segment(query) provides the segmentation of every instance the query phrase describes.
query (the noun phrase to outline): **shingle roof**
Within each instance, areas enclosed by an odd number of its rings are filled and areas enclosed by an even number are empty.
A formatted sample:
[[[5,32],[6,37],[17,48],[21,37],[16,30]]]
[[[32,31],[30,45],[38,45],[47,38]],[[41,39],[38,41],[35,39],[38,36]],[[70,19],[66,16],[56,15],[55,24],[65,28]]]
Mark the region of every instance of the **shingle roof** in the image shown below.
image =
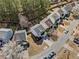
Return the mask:
[[[36,36],[40,36],[41,32],[45,31],[45,30],[41,24],[37,24],[31,28],[31,32]]]
[[[13,31],[10,29],[2,29],[4,28],[0,29],[0,40],[3,40],[3,42],[8,42],[11,38],[13,34]]]
[[[26,41],[27,37],[27,34],[25,30],[18,30],[20,31],[15,31],[15,36],[14,36],[16,41]]]

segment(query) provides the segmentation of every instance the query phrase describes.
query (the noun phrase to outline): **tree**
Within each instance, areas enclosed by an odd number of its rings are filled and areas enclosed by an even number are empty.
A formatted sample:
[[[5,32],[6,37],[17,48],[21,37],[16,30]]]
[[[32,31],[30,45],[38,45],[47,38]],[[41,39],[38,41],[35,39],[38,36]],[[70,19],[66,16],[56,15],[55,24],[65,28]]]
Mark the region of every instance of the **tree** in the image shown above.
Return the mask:
[[[47,8],[49,5],[49,0],[0,0],[0,19],[3,20],[10,21],[14,21],[18,22],[19,21],[18,16],[19,13],[23,13],[24,17],[25,15],[27,19],[28,17],[28,21],[32,22],[33,20],[33,19],[37,22],[43,19],[42,18],[42,17],[39,16],[45,12],[47,12]],[[36,17],[40,17],[36,19],[35,20]]]

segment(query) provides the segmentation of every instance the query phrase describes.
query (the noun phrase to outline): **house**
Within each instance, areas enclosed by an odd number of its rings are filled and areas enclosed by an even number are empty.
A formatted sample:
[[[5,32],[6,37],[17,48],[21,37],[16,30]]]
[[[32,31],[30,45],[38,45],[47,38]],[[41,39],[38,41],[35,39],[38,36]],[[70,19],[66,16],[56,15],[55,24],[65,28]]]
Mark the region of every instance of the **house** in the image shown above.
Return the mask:
[[[26,41],[27,39],[27,35],[26,30],[18,30],[20,31],[15,31],[14,37],[16,41],[16,42],[21,41]]]
[[[44,28],[45,29],[49,28],[47,24],[45,22],[49,19],[45,18],[41,21],[40,22],[40,23]]]
[[[40,24],[36,24],[35,26],[31,27],[31,29],[30,29],[33,35],[37,37],[41,37],[41,34],[45,31],[44,27]]]
[[[11,39],[13,35],[13,31],[11,29],[5,28],[1,28],[0,31],[0,45],[3,43],[8,43]]]
[[[53,12],[51,16],[54,21],[54,24],[61,22],[60,21],[61,16],[60,16],[58,12],[55,11],[54,14]]]
[[[69,12],[71,11],[73,7],[72,6],[71,4],[68,4],[64,6],[64,9]]]
[[[70,13],[74,6],[73,4],[69,4],[65,5],[65,6],[61,8],[64,12],[64,16],[67,17],[69,17]]]
[[[55,21],[60,19],[61,16],[57,13],[59,12],[56,12],[51,15],[51,16]]]
[[[65,5],[65,6],[61,8],[64,12],[65,14],[69,14],[71,11],[73,7],[73,5],[72,4],[69,4]]]
[[[75,5],[79,5],[79,1],[74,1]]]
[[[56,13],[53,12],[46,18],[50,19],[53,24],[55,23],[55,18],[53,18],[53,15]],[[59,17],[59,16],[58,15],[58,17]]]
[[[79,5],[75,5],[77,6],[73,7],[72,12],[74,17],[78,18],[79,14]]]
[[[18,30],[20,31],[15,31],[14,39],[16,40],[16,44],[18,47],[19,45],[22,50],[26,50],[29,46],[29,43],[27,41],[27,35],[26,30]]]
[[[55,22],[55,20],[51,18],[51,13],[50,15],[43,19],[40,23],[45,29],[50,28],[52,27]]]
[[[72,8],[73,7],[76,5],[75,2],[73,2],[68,4],[71,4]]]
[[[60,16],[60,18],[64,18],[65,16],[64,11],[60,8],[59,7],[56,11]]]

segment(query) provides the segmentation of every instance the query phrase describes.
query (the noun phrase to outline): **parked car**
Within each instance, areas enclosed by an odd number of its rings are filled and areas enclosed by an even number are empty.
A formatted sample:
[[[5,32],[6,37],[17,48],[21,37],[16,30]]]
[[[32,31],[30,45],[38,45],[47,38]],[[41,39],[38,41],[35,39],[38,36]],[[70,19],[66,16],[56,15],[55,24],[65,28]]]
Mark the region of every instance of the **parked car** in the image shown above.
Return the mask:
[[[64,32],[66,35],[69,31],[68,30],[64,30]]]
[[[44,59],[49,59],[46,57],[44,57]]]
[[[44,59],[51,59],[57,54],[55,52],[51,52],[48,56],[49,57],[44,57]]]
[[[16,42],[19,43],[17,44],[24,48],[23,50],[25,50],[29,47],[29,43],[26,41],[20,41]]]
[[[56,54],[55,52],[51,52],[48,57],[48,59],[52,59]]]
[[[79,38],[74,38],[74,43],[78,44],[79,46]]]
[[[50,52],[54,55],[56,55],[56,53],[54,52]]]
[[[4,43],[1,39],[0,41],[0,46],[1,48]]]

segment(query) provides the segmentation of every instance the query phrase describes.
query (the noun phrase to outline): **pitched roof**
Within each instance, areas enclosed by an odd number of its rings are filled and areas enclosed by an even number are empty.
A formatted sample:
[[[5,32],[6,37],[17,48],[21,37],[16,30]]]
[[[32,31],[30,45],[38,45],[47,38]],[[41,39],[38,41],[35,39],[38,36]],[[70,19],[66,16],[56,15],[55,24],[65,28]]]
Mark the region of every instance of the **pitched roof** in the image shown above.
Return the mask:
[[[40,36],[43,31],[45,31],[44,27],[40,24],[36,24],[35,26],[31,27],[31,32],[36,36]]]
[[[26,41],[27,37],[27,35],[26,30],[18,30],[20,31],[15,31],[15,36],[14,36],[16,41]]]
[[[0,40],[3,40],[3,42],[8,42],[11,38],[13,34],[13,31],[10,29],[5,28],[1,28],[0,31]]]

